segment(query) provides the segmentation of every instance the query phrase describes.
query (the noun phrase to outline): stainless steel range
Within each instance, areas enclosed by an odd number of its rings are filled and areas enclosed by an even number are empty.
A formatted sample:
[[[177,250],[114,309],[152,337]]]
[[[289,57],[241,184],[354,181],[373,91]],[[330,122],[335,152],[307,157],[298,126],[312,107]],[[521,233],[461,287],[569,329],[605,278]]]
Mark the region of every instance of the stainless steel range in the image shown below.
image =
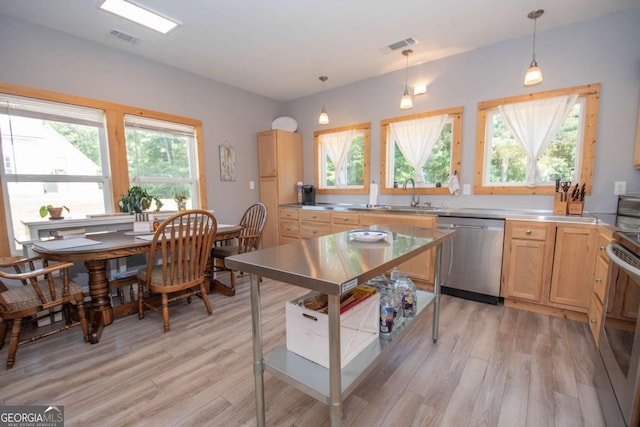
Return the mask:
[[[638,426],[640,422],[640,321],[638,317],[640,302],[640,196],[623,196],[619,200],[616,224],[619,230],[613,234],[614,241],[607,247],[607,254],[611,261],[608,282],[609,291],[606,302],[605,319],[602,325],[599,352],[604,369],[596,379],[596,383],[601,406],[608,426]]]

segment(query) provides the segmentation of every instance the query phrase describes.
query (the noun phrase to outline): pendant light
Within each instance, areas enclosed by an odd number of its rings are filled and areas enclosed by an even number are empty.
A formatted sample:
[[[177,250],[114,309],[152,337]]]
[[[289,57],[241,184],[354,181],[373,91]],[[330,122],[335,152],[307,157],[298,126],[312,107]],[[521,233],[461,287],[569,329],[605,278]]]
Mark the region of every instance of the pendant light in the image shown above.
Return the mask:
[[[527,86],[534,85],[542,82],[542,74],[541,70],[536,61],[535,51],[536,31],[536,23],[538,18],[543,15],[544,11],[545,10],[539,9],[531,12],[527,15],[529,19],[533,19],[534,21],[533,43],[532,54],[532,61],[529,67],[526,72],[524,80],[524,85]]]
[[[402,55],[406,56],[405,79],[405,88],[404,93],[401,99],[400,105],[400,109],[409,109],[413,107],[412,99],[408,91],[408,62],[409,56],[414,52],[410,49],[402,50]]]
[[[324,104],[323,105],[318,121],[319,124],[328,124],[329,122],[329,118],[327,112],[326,112]],[[329,79],[328,78],[327,76],[320,76],[319,79],[322,83],[323,92],[324,90],[324,82]]]

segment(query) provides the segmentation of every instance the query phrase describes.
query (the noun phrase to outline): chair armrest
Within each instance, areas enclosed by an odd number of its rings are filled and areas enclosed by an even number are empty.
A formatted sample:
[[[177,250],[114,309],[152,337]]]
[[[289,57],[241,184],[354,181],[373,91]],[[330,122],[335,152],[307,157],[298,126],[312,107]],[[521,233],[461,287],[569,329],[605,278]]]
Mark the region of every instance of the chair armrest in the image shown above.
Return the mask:
[[[53,272],[63,270],[73,266],[73,263],[69,262],[59,263],[54,265],[36,269],[31,271],[20,273],[7,273],[0,270],[0,276],[7,279],[18,280],[24,280],[35,277],[49,274]]]
[[[21,256],[14,256],[12,257],[6,257],[0,258],[0,268],[5,268],[10,267],[24,263],[27,259]]]

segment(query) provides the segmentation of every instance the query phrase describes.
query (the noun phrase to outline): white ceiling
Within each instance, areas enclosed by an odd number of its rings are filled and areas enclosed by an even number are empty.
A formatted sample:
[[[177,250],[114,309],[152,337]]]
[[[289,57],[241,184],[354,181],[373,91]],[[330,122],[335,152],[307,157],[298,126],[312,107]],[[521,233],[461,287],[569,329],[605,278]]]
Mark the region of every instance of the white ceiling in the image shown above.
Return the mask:
[[[330,78],[324,85],[325,90],[401,69],[406,65],[400,50],[387,54],[382,52],[381,47],[409,37],[415,37],[420,43],[412,47],[414,53],[409,60],[410,66],[457,54],[508,39],[532,36],[533,22],[526,17],[531,10],[542,8],[546,12],[537,22],[538,34],[550,29],[628,9],[640,5],[640,0],[317,0],[138,0],[139,4],[180,21],[183,25],[168,35],[162,35],[97,8],[100,0],[0,0],[0,12],[154,60],[283,102],[324,90],[318,76],[325,75]],[[109,36],[113,28],[137,37],[143,41],[134,46]]]

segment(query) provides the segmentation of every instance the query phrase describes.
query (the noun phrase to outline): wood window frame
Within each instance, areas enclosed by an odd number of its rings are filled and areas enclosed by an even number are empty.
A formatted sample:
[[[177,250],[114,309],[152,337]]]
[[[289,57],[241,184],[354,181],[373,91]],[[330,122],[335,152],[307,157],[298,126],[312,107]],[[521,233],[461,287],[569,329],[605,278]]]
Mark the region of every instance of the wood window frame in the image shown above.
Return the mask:
[[[367,122],[347,126],[323,130],[314,132],[314,172],[317,194],[368,194],[370,187],[370,135],[371,123]],[[319,183],[322,182],[320,162],[321,156],[321,145],[320,136],[324,134],[343,132],[343,131],[356,130],[364,132],[363,175],[363,188],[320,188]]]
[[[405,195],[407,190],[403,190],[401,187],[395,188],[386,187],[387,177],[387,162],[389,127],[390,123],[405,121],[446,114],[453,118],[453,137],[451,151],[451,164],[450,175],[457,171],[459,177],[460,175],[462,134],[463,106],[451,107],[453,108],[442,109],[410,115],[385,119],[381,121],[380,181],[380,194]],[[415,194],[434,195],[449,195],[450,193],[447,185],[443,187],[415,187]]]
[[[0,93],[1,93],[98,109],[103,110],[105,114],[105,125],[107,137],[109,160],[109,171],[112,183],[112,204],[113,212],[118,212],[118,202],[122,196],[127,193],[130,186],[128,172],[128,168],[118,166],[127,164],[124,118],[126,114],[191,125],[195,128],[197,157],[196,173],[198,184],[197,189],[198,193],[192,196],[199,198],[199,204],[203,209],[207,208],[203,131],[202,122],[198,120],[171,114],[120,104],[45,90],[9,84],[0,82]],[[8,238],[9,234],[6,227],[0,227],[0,257],[11,256],[11,245]],[[6,225],[7,217],[4,202],[0,208],[0,221]],[[4,199],[0,185],[0,196]]]
[[[485,140],[487,121],[487,112],[501,105],[531,101],[548,98],[576,94],[581,98],[585,98],[585,107],[582,134],[580,173],[576,180],[581,183],[585,183],[587,194],[591,194],[594,167],[600,91],[600,83],[586,85],[540,92],[485,101],[478,103],[475,157],[474,194],[528,195],[551,195],[555,193],[555,185],[551,184],[532,187],[524,185],[511,186],[497,185],[484,185],[485,145]]]

